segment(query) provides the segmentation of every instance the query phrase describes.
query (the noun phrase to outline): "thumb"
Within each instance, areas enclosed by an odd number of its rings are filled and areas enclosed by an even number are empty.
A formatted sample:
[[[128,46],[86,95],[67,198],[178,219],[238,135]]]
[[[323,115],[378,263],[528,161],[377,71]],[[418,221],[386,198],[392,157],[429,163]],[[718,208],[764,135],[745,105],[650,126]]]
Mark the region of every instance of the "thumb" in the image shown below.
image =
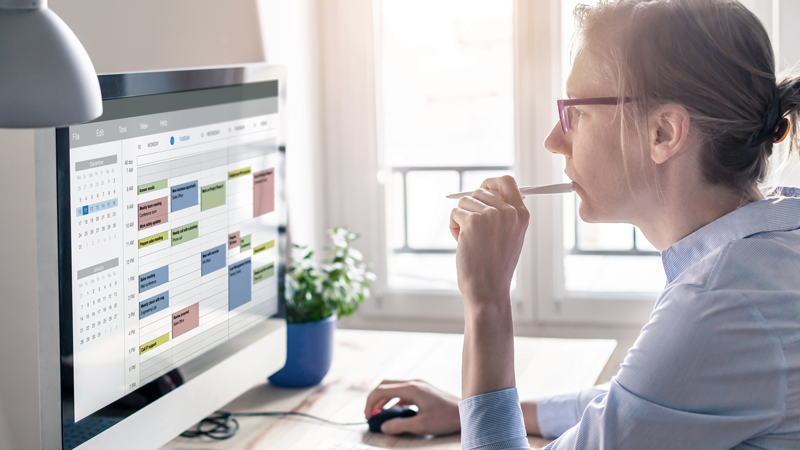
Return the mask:
[[[491,178],[486,180],[481,184],[481,188],[496,191],[505,202],[517,208],[524,205],[522,201],[523,198],[520,192],[515,179],[509,175],[505,175],[498,178]]]
[[[422,434],[422,422],[418,413],[416,416],[407,418],[397,418],[389,420],[383,423],[381,427],[381,432],[385,434],[389,434],[393,435],[405,433],[406,432],[414,434]]]

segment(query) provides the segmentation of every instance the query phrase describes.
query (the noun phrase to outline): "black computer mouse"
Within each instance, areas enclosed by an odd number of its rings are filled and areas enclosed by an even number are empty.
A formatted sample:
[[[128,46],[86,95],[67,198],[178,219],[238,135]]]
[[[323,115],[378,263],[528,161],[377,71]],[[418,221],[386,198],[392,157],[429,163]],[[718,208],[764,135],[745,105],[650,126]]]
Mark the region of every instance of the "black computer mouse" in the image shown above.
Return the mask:
[[[382,410],[382,411],[374,415],[368,420],[369,430],[375,433],[381,433],[381,425],[388,420],[399,417],[406,418],[415,416],[418,412],[406,406],[395,406],[390,408]]]

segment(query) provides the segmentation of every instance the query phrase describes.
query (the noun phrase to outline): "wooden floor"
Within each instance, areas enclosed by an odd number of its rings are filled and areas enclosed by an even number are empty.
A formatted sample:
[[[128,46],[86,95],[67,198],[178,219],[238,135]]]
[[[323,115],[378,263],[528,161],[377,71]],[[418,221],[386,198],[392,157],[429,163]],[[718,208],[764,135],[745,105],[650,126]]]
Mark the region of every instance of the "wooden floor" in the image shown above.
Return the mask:
[[[351,330],[336,330],[333,366],[320,386],[304,389],[281,389],[267,383],[255,387],[225,407],[225,411],[298,411],[340,422],[365,422],[363,413],[366,396],[382,379],[423,379],[448,392],[460,396],[462,335]],[[177,438],[167,445],[188,448],[246,450],[311,450],[326,438],[337,439],[392,449],[460,449],[459,434],[441,437],[393,436],[369,433],[366,424],[346,427],[329,425],[309,419],[294,417],[254,417],[237,419],[242,427],[236,437],[225,441],[218,441]],[[577,390],[594,385],[616,347],[615,340],[515,338],[517,382],[522,399]],[[551,441],[529,437],[532,448],[541,448]]]

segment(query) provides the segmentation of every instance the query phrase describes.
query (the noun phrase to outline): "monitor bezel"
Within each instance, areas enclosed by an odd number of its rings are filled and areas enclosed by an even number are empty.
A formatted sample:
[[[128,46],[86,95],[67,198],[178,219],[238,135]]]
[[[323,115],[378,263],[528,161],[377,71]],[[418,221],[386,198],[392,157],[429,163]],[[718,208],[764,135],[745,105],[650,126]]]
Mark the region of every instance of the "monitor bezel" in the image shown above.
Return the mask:
[[[135,97],[229,87],[265,81],[278,80],[278,100],[281,117],[278,133],[279,166],[276,170],[281,181],[275,195],[281,198],[276,203],[284,207],[277,210],[279,226],[278,259],[277,264],[279,313],[275,317],[282,317],[285,310],[284,281],[287,257],[286,228],[287,219],[285,197],[285,112],[286,80],[284,67],[265,64],[254,64],[245,66],[105,75],[98,76],[103,100],[112,100]],[[70,207],[70,186],[69,163],[70,156],[69,127],[55,129],[57,196],[58,280],[60,379],[61,426],[62,434],[66,426],[75,426],[72,384],[72,269]],[[231,351],[237,351],[246,346],[248,337],[256,338],[256,334],[244,333],[227,344]],[[200,361],[205,355],[201,355],[190,363],[192,376],[198,375],[211,366]],[[132,409],[120,421],[136,413],[170,392],[165,392],[151,402]],[[63,448],[79,448],[88,440],[115,425],[110,420],[107,428],[95,427],[99,431],[76,446]],[[101,410],[79,421],[77,425],[88,419],[108,416]],[[134,393],[147,388],[157,382],[160,378],[140,387]],[[102,116],[91,122],[100,122],[105,120]],[[218,360],[221,352],[216,352]]]

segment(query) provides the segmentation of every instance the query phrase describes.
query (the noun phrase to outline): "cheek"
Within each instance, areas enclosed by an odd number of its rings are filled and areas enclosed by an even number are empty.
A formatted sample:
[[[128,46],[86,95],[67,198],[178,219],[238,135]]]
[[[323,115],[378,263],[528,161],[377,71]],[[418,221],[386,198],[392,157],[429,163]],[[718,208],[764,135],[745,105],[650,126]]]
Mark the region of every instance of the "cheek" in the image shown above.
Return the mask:
[[[615,212],[622,208],[626,197],[630,195],[625,172],[625,165],[623,161],[619,135],[608,130],[596,129],[592,134],[587,133],[575,142],[573,146],[573,161],[575,180],[579,184],[578,193],[581,198],[580,215],[583,220],[589,222],[612,220],[615,216]]]
[[[578,183],[584,183],[596,189],[600,189],[624,175],[624,170],[619,140],[619,136],[606,130],[595,129],[590,133],[586,133],[578,138],[573,146],[573,159]]]

